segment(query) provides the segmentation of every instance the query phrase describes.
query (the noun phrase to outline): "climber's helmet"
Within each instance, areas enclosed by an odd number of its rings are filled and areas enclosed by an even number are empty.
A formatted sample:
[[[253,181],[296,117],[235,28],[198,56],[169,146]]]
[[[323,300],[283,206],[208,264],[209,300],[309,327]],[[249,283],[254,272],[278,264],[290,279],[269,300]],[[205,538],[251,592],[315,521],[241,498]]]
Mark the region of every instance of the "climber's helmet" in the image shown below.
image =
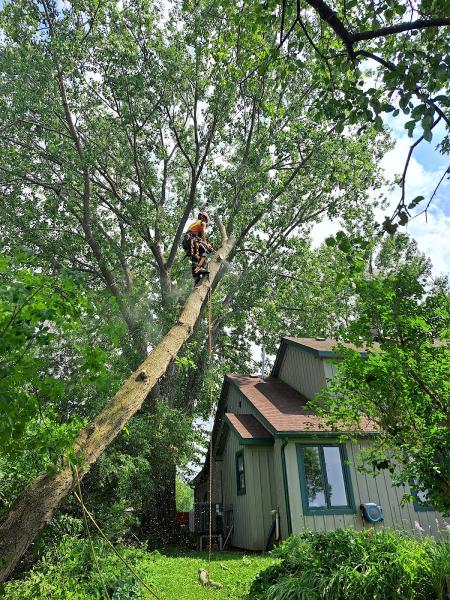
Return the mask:
[[[204,211],[200,211],[198,214],[197,218],[207,224],[209,221],[209,217],[208,213]]]

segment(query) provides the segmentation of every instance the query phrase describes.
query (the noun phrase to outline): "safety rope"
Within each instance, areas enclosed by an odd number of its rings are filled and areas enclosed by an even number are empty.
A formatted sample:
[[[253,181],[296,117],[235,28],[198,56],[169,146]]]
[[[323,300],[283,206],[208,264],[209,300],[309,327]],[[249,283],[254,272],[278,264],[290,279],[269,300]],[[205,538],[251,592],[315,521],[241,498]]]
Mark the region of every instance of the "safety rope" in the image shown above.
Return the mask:
[[[78,467],[76,467],[72,470],[74,470],[76,477],[79,497],[81,500],[81,505],[83,516],[84,523],[87,534],[89,540],[91,552],[95,565],[103,587],[107,600],[111,599],[110,598],[103,576],[101,572],[91,534],[87,518],[86,512],[86,508],[83,500],[80,483],[78,471]]]
[[[78,475],[78,469],[75,469],[79,493],[73,492],[82,507],[83,515],[88,517],[92,522],[102,537],[112,549],[119,559],[149,593],[157,600],[162,600],[149,586],[140,576],[130,564],[122,556],[116,549],[112,543],[107,537],[90,512],[85,505],[81,493],[81,488]],[[106,598],[110,598],[108,594]],[[103,579],[101,576],[103,584],[104,585]],[[105,591],[107,592],[105,586]]]
[[[213,439],[212,432],[211,430],[209,449],[209,528],[208,551],[208,564],[211,560],[212,542],[212,483],[213,467],[212,469],[213,461]],[[209,363],[211,363],[212,351],[212,346],[211,305],[211,289],[209,289],[208,294],[208,349]],[[213,410],[213,391],[210,385],[210,417],[212,416]]]
[[[77,482],[78,493],[74,492],[75,497],[79,502],[82,509],[83,517],[90,544],[91,552],[107,599],[110,599],[100,568],[94,546],[87,519],[90,519],[102,537],[112,549],[121,561],[151,595],[157,600],[162,600],[145,582],[127,561],[121,555],[107,537],[90,512],[85,505],[82,495],[78,471],[78,467],[74,468]],[[213,446],[212,431],[211,433],[209,447],[209,454],[210,458],[209,465],[209,524],[208,547],[208,563],[211,563],[212,545],[212,495],[213,455],[212,457]],[[211,363],[212,353],[212,321],[211,298],[211,288],[208,292],[208,349],[209,363]],[[213,391],[210,385],[210,417],[213,413]],[[210,590],[210,586],[208,586],[208,597]]]
[[[212,489],[213,467],[213,436],[211,430],[209,446],[209,515],[208,550],[208,564],[210,566],[212,550]],[[212,353],[212,321],[211,298],[211,289],[209,289],[208,294],[208,347],[209,367],[211,363]],[[210,418],[212,418],[213,412],[213,390],[210,384],[209,394],[210,414]],[[208,585],[207,592],[208,600],[211,596],[211,586]]]

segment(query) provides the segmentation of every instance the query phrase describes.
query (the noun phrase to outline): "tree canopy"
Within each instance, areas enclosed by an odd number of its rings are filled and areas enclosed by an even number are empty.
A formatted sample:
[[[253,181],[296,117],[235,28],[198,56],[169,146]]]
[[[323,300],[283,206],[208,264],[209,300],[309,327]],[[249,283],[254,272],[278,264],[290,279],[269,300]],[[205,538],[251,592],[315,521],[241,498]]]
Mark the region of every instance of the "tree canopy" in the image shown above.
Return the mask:
[[[160,6],[148,0],[71,2],[7,0],[0,11],[0,230],[6,255],[0,266],[1,387],[6,399],[1,404],[0,448],[11,442],[19,468],[0,458],[1,478],[8,483],[2,507],[6,521],[17,533],[21,553],[73,484],[72,467],[79,466],[81,478],[98,459],[84,485],[107,523],[111,524],[130,502],[135,506],[134,524],[140,527],[174,514],[176,469],[194,457],[200,433],[191,422],[208,417],[210,393],[217,391],[224,371],[252,368],[251,342],[262,342],[272,351],[278,334],[338,334],[365,311],[355,308],[354,275],[367,275],[364,259],[377,244],[372,209],[384,201],[370,196],[384,184],[379,163],[390,144],[381,115],[410,114],[409,134],[420,124],[423,141],[430,141],[437,124],[448,124],[448,47],[446,7],[427,2],[418,4],[337,2],[330,9],[324,2],[288,3],[177,2]],[[191,293],[190,269],[179,251],[184,229],[200,208],[217,218],[211,235],[219,252],[211,263],[213,360],[208,357],[203,312],[208,284]],[[313,225],[326,217],[339,218],[345,231],[316,251],[307,238]],[[17,524],[29,503],[54,484],[54,490],[26,534]],[[405,223],[421,199],[406,199],[404,192],[393,218]],[[357,292],[379,280],[361,278]],[[3,527],[0,547],[12,547]],[[151,374],[135,371],[150,360]],[[41,470],[24,497],[19,495]],[[378,75],[368,71],[370,63],[377,64]],[[380,289],[389,290],[390,274]],[[446,137],[439,150],[449,151]],[[388,218],[390,232],[398,225]]]
[[[340,348],[341,360],[337,362],[337,375],[316,401],[320,412],[339,429],[346,425],[356,426],[363,415],[377,425],[378,432],[364,456],[365,462],[375,470],[389,468],[397,484],[410,484],[415,494],[433,506],[447,515],[450,509],[450,474],[448,462],[449,432],[449,407],[450,391],[448,375],[450,367],[450,350],[448,346],[450,331],[450,309],[447,280],[430,281],[430,265],[403,236],[388,241],[377,257],[378,270],[371,277],[361,278],[356,285],[356,317],[345,330],[344,338],[360,347],[365,344],[368,355],[363,356],[357,351]]]

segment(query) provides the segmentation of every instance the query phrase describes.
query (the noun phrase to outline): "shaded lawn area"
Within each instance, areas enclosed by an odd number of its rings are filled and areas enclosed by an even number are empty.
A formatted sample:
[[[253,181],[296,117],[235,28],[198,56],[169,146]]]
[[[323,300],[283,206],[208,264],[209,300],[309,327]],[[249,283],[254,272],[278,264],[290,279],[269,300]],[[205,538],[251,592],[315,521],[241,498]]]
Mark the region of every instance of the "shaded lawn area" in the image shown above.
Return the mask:
[[[209,564],[207,552],[192,551],[182,548],[164,550],[163,553],[117,545],[116,548],[146,584],[150,586],[161,600],[205,600],[218,599],[236,600],[245,598],[256,573],[280,561],[267,555],[228,551],[224,552],[213,552]],[[105,586],[110,600],[140,600],[152,598],[108,546],[96,539],[95,550],[102,575],[101,579],[93,562],[88,543],[83,539],[67,537],[52,549],[21,579],[13,580],[0,587],[0,597],[9,600],[97,600],[106,598]],[[202,567],[208,571],[211,580],[224,585],[223,590],[199,585],[198,572]]]
[[[151,582],[160,597],[164,600],[208,600],[212,598],[233,600],[243,598],[248,591],[253,579],[258,572],[279,561],[267,555],[255,554],[246,555],[241,552],[213,552],[208,565],[208,552],[186,551],[181,550],[168,553],[148,563],[148,568],[141,562],[140,575],[147,574],[146,582]],[[198,583],[198,571],[201,567],[208,571],[211,580],[223,584],[223,589],[205,588]]]

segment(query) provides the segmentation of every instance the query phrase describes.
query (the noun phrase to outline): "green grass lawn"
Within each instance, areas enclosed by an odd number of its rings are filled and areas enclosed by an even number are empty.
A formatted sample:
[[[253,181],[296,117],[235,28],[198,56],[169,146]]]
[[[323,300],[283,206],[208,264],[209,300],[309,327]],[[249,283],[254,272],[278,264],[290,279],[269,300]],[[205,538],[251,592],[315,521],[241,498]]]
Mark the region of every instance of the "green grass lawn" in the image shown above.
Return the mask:
[[[174,549],[162,552],[131,548],[118,545],[117,549],[139,575],[155,592],[161,600],[208,600],[217,599],[238,600],[245,596],[256,573],[278,561],[267,555],[253,554],[246,555],[241,552],[213,552],[209,564],[207,552],[192,551],[185,549]],[[101,580],[93,563],[89,548],[84,540],[68,538],[52,549],[49,555],[43,557],[23,579],[13,580],[0,589],[0,597],[9,600],[98,600],[106,598]],[[150,595],[109,548],[96,540],[96,552],[104,582],[111,600],[131,600],[152,599]],[[207,570],[211,580],[223,584],[223,590],[200,586],[197,573],[201,567]]]
[[[211,561],[208,565],[208,556],[206,552],[183,551],[166,555],[157,556],[155,561],[152,554],[150,560],[142,560],[139,571],[141,576],[145,576],[145,581],[151,584],[163,600],[208,600],[213,598],[234,600],[243,598],[247,591],[256,573],[272,564],[278,562],[266,555],[251,554],[247,555],[237,552],[217,552],[212,554]],[[205,588],[199,584],[198,573],[199,568],[205,568],[213,581],[223,584],[223,589]]]

